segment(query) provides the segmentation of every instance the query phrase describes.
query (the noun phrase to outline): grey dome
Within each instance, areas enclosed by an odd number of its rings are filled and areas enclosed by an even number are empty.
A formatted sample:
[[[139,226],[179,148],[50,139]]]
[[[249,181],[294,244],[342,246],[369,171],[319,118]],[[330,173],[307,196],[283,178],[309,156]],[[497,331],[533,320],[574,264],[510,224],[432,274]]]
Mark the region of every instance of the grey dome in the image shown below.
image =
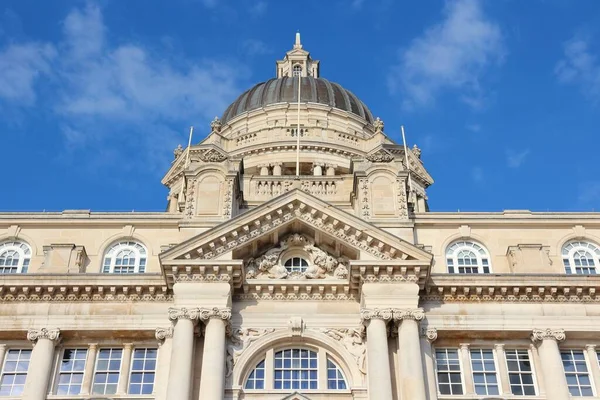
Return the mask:
[[[270,104],[286,102],[292,103],[297,102],[298,78],[292,77],[283,77],[266,81],[256,85],[242,94],[227,108],[222,117],[222,123],[226,123],[237,116],[249,111],[261,108]],[[302,77],[301,102],[309,102],[327,105],[352,113],[364,119],[369,123],[373,123],[373,117],[368,107],[352,93],[338,84],[322,78]]]

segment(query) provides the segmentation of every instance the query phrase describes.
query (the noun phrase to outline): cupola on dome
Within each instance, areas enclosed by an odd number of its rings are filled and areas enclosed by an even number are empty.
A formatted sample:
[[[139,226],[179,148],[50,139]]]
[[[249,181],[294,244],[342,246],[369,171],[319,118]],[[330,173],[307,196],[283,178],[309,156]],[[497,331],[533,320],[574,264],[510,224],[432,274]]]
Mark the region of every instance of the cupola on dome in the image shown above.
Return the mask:
[[[309,53],[302,48],[299,32],[296,36],[296,42],[293,49],[286,54],[284,60],[277,61],[277,78],[256,84],[255,86],[241,94],[226,110],[221,119],[222,123],[226,123],[238,116],[250,111],[262,108],[271,104],[284,103],[293,103],[298,102],[298,85],[301,81],[300,94],[300,103],[314,103],[326,105],[355,115],[364,119],[369,123],[373,123],[373,117],[367,106],[351,92],[338,84],[319,77],[319,61],[312,59]]]

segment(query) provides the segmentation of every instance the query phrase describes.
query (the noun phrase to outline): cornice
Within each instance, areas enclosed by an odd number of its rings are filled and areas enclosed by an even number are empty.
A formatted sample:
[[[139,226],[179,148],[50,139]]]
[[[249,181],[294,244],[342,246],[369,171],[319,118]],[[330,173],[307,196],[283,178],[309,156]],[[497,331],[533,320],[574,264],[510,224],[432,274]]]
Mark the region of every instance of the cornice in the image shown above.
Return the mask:
[[[241,286],[243,277],[243,260],[213,260],[193,259],[188,260],[184,259],[182,260],[162,260],[162,267],[168,283],[170,287],[176,282],[224,282],[229,283],[236,288]]]
[[[571,227],[578,224],[593,225],[600,225],[600,212],[588,212],[584,213],[578,212],[571,213],[567,212],[533,212],[525,210],[524,211],[484,212],[422,212],[413,214],[413,220],[416,228],[431,225],[448,225],[465,224],[478,226],[483,225],[506,225],[506,226],[526,223],[534,226],[543,225],[547,227],[555,226],[558,227]]]
[[[541,303],[545,302],[558,303],[562,302],[581,303],[600,303],[600,276],[584,276],[557,274],[542,275],[538,274],[508,274],[504,275],[494,274],[476,276],[472,275],[446,274],[433,274],[426,285],[425,291],[420,298],[424,301],[453,302],[526,302]]]
[[[292,300],[325,301],[357,301],[359,297],[358,292],[352,288],[347,282],[342,282],[319,280],[293,280],[295,281],[263,279],[265,280],[253,280],[243,285],[242,291],[234,295],[234,300],[283,300],[288,301]]]
[[[150,301],[167,302],[172,301],[173,297],[161,275],[146,276],[139,274],[131,276],[116,276],[112,274],[21,274],[17,275],[5,275],[0,278],[0,302],[60,302],[64,301],[71,302],[93,302],[100,301],[119,302]]]

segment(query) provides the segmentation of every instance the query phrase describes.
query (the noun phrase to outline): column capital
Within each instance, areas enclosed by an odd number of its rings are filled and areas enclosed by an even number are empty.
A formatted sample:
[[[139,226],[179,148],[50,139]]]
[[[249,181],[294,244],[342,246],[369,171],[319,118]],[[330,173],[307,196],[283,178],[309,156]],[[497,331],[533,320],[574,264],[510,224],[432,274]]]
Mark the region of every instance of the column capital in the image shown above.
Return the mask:
[[[559,342],[566,340],[566,335],[564,329],[551,329],[533,329],[531,335],[531,339],[534,343],[543,341],[544,340],[553,340]]]
[[[460,349],[465,351],[469,351],[470,345],[470,343],[460,343],[459,346]]]
[[[410,320],[419,321],[423,320],[425,316],[424,310],[420,308],[416,309],[409,309],[405,310],[393,309],[393,317],[394,321]]]
[[[426,329],[422,328],[421,332],[421,336],[426,338],[430,343],[434,342],[438,337],[438,333],[436,328],[431,327]]]
[[[159,341],[163,341],[168,338],[172,338],[173,336],[173,328],[174,327],[170,326],[166,328],[156,328],[155,333],[155,338]]]
[[[231,308],[222,308],[215,307],[211,308],[199,308],[199,319],[202,321],[206,321],[210,319],[219,319],[225,321],[230,320],[231,316]]]
[[[598,345],[592,344],[586,344],[585,346],[586,350],[591,351],[595,351],[597,346]]]
[[[60,337],[60,331],[58,328],[52,329],[43,328],[39,329],[29,329],[27,333],[27,339],[35,343],[40,339],[46,339],[50,340],[54,342],[58,341]]]
[[[500,343],[496,343],[495,345],[494,343],[494,348],[499,351],[504,351],[505,345],[506,344]]]
[[[361,309],[361,322],[364,324],[372,320],[377,319],[382,320],[387,323],[388,321],[393,320],[394,310],[390,308],[384,309]]]
[[[199,319],[200,308],[189,308],[183,307],[179,308],[171,307],[168,310],[168,316],[169,320],[174,321],[181,319],[188,319],[193,321]]]

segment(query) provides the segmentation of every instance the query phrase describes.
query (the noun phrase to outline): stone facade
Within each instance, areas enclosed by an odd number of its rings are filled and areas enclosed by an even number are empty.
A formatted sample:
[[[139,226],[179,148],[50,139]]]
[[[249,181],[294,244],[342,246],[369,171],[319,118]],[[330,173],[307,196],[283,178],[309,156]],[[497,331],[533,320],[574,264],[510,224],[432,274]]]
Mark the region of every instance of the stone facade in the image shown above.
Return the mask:
[[[75,209],[56,213],[3,213],[0,222],[0,398],[42,400],[109,398],[130,399],[342,399],[413,400],[507,398],[561,399],[600,396],[600,371],[596,347],[600,342],[600,281],[595,274],[600,264],[600,213],[537,213],[521,210],[492,213],[441,213],[428,211],[426,188],[434,182],[425,169],[418,147],[407,148],[387,138],[381,118],[369,122],[354,112],[347,95],[345,107],[322,103],[316,92],[302,98],[251,108],[223,123],[215,118],[206,139],[188,149],[176,148],[174,160],[162,182],[170,189],[166,213],[101,213]],[[319,65],[302,46],[298,35],[294,48],[277,65],[277,78],[318,79]]]

